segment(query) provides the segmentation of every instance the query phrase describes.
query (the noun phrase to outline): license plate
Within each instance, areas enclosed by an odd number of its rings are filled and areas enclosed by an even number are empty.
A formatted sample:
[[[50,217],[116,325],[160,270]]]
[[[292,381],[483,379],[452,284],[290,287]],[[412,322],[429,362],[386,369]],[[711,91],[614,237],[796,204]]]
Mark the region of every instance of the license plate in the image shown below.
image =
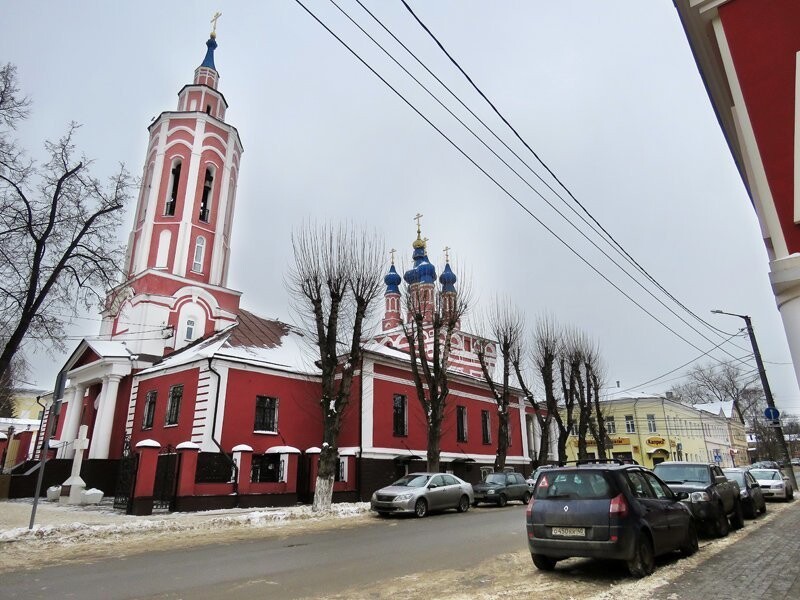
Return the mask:
[[[553,536],[572,537],[585,537],[585,528],[556,527],[553,527],[551,532]]]

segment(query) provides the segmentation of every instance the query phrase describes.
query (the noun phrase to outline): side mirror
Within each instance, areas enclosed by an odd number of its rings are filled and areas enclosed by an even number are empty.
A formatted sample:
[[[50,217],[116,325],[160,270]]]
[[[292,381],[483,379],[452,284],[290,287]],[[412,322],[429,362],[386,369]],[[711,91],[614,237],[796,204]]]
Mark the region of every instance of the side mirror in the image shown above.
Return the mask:
[[[728,479],[724,476],[715,476],[714,479],[714,483],[717,484],[721,484],[726,482],[727,480]]]
[[[755,482],[751,484],[752,489],[753,488],[759,488],[760,486],[760,484],[756,482]]]
[[[687,500],[689,499],[689,493],[684,491],[685,492],[679,492],[675,495],[675,499],[678,501]]]
[[[433,483],[429,485],[429,489],[435,489],[439,487],[437,484],[433,484]]]

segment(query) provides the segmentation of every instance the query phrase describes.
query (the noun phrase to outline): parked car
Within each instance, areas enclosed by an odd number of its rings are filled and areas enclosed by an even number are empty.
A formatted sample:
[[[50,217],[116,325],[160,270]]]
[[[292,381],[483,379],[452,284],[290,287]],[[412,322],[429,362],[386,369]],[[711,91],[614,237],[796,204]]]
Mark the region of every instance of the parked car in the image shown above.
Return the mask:
[[[531,493],[534,491],[537,479],[542,472],[549,469],[558,468],[558,465],[541,465],[537,467],[530,477],[525,480]]]
[[[792,458],[791,461],[790,460],[792,466],[800,466],[800,458]]]
[[[386,516],[393,513],[412,513],[421,518],[433,511],[455,508],[460,512],[466,512],[473,500],[472,486],[454,475],[443,473],[412,473],[398,480],[389,486],[377,490],[371,497],[371,509],[381,516]]]
[[[740,490],[740,497],[745,516],[749,518],[755,518],[759,514],[766,513],[767,509],[765,499],[759,484],[747,469],[739,468],[727,468],[722,470],[728,479],[735,481],[739,484]]]
[[[513,472],[497,472],[487,474],[481,483],[473,484],[473,507],[482,502],[495,504],[501,507],[506,505],[508,501],[518,500],[527,505],[531,494],[525,479],[521,474]]]
[[[770,499],[774,498],[789,501],[793,499],[793,489],[788,476],[783,475],[779,469],[770,469],[752,468],[749,472],[757,481],[765,498]]]
[[[730,528],[739,529],[744,526],[744,518],[738,482],[727,480],[719,465],[704,463],[673,462],[662,462],[655,466],[654,471],[674,492],[686,492],[690,497],[685,500],[700,527],[719,537],[727,536]]]
[[[606,463],[592,463],[560,468],[542,473],[537,482],[533,497],[525,514],[529,548],[534,565],[540,570],[553,570],[559,560],[571,557],[589,557],[625,561],[632,576],[643,577],[653,572],[656,556],[677,550],[688,556],[698,550],[697,530],[690,509],[679,500],[688,498],[688,493],[675,493],[651,471],[640,466]]]
[[[765,460],[761,461],[758,461],[752,464],[749,468],[768,469],[775,469],[780,470],[780,466],[778,462],[773,460]]]

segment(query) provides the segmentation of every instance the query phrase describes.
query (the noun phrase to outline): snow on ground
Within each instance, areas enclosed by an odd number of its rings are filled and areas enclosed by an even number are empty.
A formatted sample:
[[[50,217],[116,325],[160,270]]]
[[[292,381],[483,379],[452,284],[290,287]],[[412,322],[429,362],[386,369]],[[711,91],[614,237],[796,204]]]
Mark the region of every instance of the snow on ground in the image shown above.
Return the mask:
[[[151,532],[185,532],[189,531],[240,528],[261,528],[305,520],[315,521],[354,518],[368,515],[369,503],[337,503],[332,505],[330,513],[314,513],[308,505],[290,507],[253,509],[232,509],[186,513],[168,513],[136,517],[114,510],[109,497],[98,506],[67,506],[42,501],[38,504],[36,519],[33,529],[28,529],[32,505],[31,499],[0,502],[0,553],[4,544],[38,540],[78,542],[82,540],[95,540],[100,536],[115,536]]]

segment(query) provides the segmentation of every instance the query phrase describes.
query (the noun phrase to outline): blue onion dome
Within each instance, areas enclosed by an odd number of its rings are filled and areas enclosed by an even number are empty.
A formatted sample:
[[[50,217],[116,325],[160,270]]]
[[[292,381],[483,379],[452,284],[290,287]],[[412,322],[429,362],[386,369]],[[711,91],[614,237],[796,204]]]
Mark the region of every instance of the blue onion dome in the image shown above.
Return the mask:
[[[216,70],[214,62],[214,51],[218,45],[215,39],[216,35],[215,33],[212,33],[210,38],[206,43],[207,48],[207,52],[205,57],[200,67],[207,67]]]
[[[415,284],[419,282],[419,274],[414,266],[412,268],[406,271],[403,278],[407,284],[411,285]]]
[[[386,294],[393,293],[399,293],[399,289],[398,287],[402,280],[395,268],[393,263],[390,268],[389,273],[384,277],[384,281],[387,287]]]
[[[439,279],[442,286],[442,292],[456,292],[454,285],[458,279],[451,269],[449,263],[447,263]]]
[[[434,266],[428,260],[426,255],[415,268],[419,275],[419,283],[429,284],[434,283],[436,279],[436,271]]]

